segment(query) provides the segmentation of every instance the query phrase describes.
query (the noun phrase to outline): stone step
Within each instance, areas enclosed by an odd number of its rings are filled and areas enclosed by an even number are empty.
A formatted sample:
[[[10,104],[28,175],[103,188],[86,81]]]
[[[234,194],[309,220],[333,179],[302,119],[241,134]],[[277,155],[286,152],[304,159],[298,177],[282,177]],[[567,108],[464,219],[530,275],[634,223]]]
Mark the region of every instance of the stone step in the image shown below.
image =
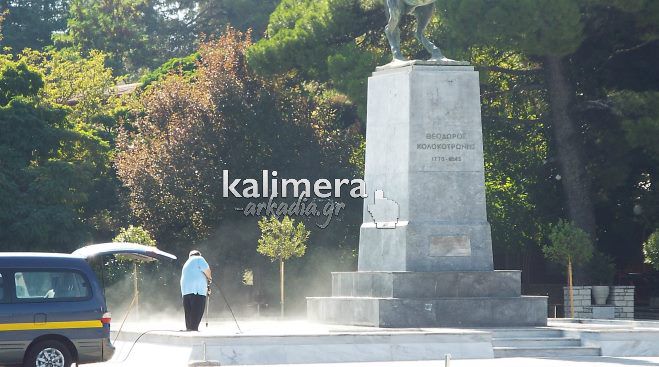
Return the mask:
[[[540,327],[535,328],[517,328],[495,329],[491,329],[493,339],[494,338],[559,338],[564,336],[564,331],[559,329],[546,328]]]
[[[237,365],[319,365],[328,366],[331,362],[343,367],[343,362],[355,367],[365,361],[370,366],[383,365],[385,361],[388,366],[400,365],[391,362],[404,361],[431,361],[427,365],[437,365],[436,361],[449,353],[455,359],[492,359],[493,353],[489,333],[471,330],[441,329],[429,330],[367,329],[346,327],[328,328],[292,322],[241,321],[245,333],[237,334],[227,331],[235,328],[229,324],[212,326],[199,333],[164,331],[156,331],[145,333],[142,329],[120,332],[114,362],[120,362],[127,359],[126,363],[113,363],[117,366],[125,365],[136,366],[186,366],[176,356],[198,361],[203,360],[218,361],[220,366]]]
[[[334,324],[371,326],[392,328],[405,327],[509,327],[546,326],[547,296],[524,296],[520,297],[458,298],[424,299],[355,297],[307,297],[307,316],[310,321]]]
[[[455,271],[433,272],[388,272],[382,271],[338,272],[332,273],[332,296],[339,297],[368,297],[391,298],[428,298],[501,297],[519,297],[521,293],[521,284],[520,271]]]
[[[581,346],[581,340],[577,338],[546,338],[536,337],[534,338],[493,338],[492,343],[494,347],[513,347],[517,348],[534,347],[564,347],[569,346],[573,347],[577,346]]]
[[[601,354],[600,348],[588,347],[559,347],[555,348],[549,347],[526,347],[522,348],[508,347],[497,347],[493,348],[495,358],[527,357],[563,357],[586,356],[600,356]]]

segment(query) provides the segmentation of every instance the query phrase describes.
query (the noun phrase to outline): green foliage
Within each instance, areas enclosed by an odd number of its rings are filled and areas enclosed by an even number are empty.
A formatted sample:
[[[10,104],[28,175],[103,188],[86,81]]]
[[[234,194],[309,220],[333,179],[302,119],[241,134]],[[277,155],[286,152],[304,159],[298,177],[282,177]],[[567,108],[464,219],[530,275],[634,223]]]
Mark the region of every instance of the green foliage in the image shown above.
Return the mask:
[[[252,29],[258,37],[262,36],[268,21],[268,17],[277,4],[277,0],[184,0],[170,3],[174,4],[177,15],[182,16],[183,28],[187,34],[197,35],[204,34],[210,36],[216,36],[225,30],[228,25],[244,32]]]
[[[8,250],[55,250],[70,251],[89,239],[90,227],[82,220],[89,201],[89,195],[94,179],[94,170],[91,164],[75,157],[76,147],[88,145],[88,137],[72,129],[65,117],[65,111],[36,103],[36,95],[39,91],[35,86],[41,85],[41,80],[36,73],[21,63],[0,59],[0,85],[18,86],[4,96],[10,100],[0,107],[0,205],[0,248]]]
[[[13,97],[23,96],[27,97],[36,95],[43,86],[42,76],[33,70],[29,69],[27,65],[21,62],[17,63],[7,59],[0,58],[0,105],[6,105]]]
[[[108,63],[116,71],[136,73],[140,68],[152,66],[156,61],[154,38],[149,31],[149,26],[157,22],[157,15],[154,11],[155,3],[150,0],[71,0],[69,7],[69,16],[67,22],[66,33],[61,34],[56,37],[56,44],[72,46],[86,52],[93,50],[101,50],[109,55]]]
[[[354,171],[348,162],[351,150],[358,142],[350,132],[336,129],[330,113],[315,113],[322,109],[286,79],[267,80],[255,75],[245,64],[245,51],[251,44],[243,34],[230,30],[221,39],[203,44],[199,51],[200,58],[195,77],[191,79],[174,73],[149,88],[139,97],[139,110],[134,111],[138,117],[121,134],[116,162],[119,176],[129,193],[132,212],[160,241],[171,243],[203,240],[222,222],[242,215],[233,209],[246,205],[240,199],[223,197],[221,186],[223,170],[230,170],[232,177],[260,177],[263,167],[275,167],[289,177],[351,177]],[[234,241],[227,241],[225,245],[249,257],[246,247]]]
[[[643,252],[646,264],[651,264],[655,270],[659,270],[659,228],[651,234],[643,244]]]
[[[155,82],[161,81],[162,80],[171,73],[176,73],[185,77],[190,78],[195,75],[195,72],[197,68],[197,63],[201,60],[198,51],[187,56],[179,58],[172,58],[154,70],[146,74],[141,78],[140,82],[144,88]]]
[[[266,31],[267,38],[258,42],[249,50],[248,57],[250,65],[260,72],[270,74],[280,73],[293,69],[300,71],[306,76],[326,81],[328,77],[328,57],[342,53],[335,48],[353,39],[364,26],[364,12],[357,0],[284,0],[277,7],[270,17],[270,22]],[[353,48],[342,49],[348,52],[347,57],[356,55],[357,50]],[[343,60],[335,59],[335,69],[340,67]],[[356,64],[361,67],[365,61],[359,60]]]
[[[286,216],[280,221],[274,216],[269,218],[263,217],[258,223],[259,228],[261,232],[261,236],[258,242],[257,252],[268,257],[273,261],[277,260],[282,261],[286,261],[293,257],[301,257],[305,254],[306,248],[306,241],[308,240],[310,232],[306,230],[304,223],[300,222],[296,226],[294,220]]]
[[[5,13],[5,19],[4,24],[0,29],[0,48],[8,47],[17,53],[26,48],[37,49],[47,46],[51,44],[51,33],[64,30],[66,23],[68,0],[32,0],[28,1],[22,0],[10,1],[8,0],[0,2],[0,14]]]
[[[221,34],[230,24],[243,30],[254,29],[260,34],[264,31],[268,16],[277,3],[273,0],[186,0],[180,1],[164,0],[70,0],[65,33],[55,35],[56,45],[72,46],[86,52],[99,49],[108,55],[108,63],[118,75],[127,73],[136,78],[148,70],[173,57],[189,54],[204,36],[216,36]]]
[[[570,262],[573,264],[581,264],[587,262],[592,258],[594,250],[592,242],[587,234],[582,230],[570,222],[565,221],[561,219],[558,223],[549,226],[548,238],[551,244],[543,246],[543,253],[549,260],[566,265]]]
[[[99,124],[98,121],[103,121],[103,117],[111,117],[116,109],[120,106],[120,100],[112,93],[118,80],[113,77],[112,70],[105,66],[107,55],[95,50],[91,51],[87,57],[83,57],[79,51],[73,49],[51,50],[45,51],[26,51],[22,54],[20,59],[42,74],[45,83],[40,95],[41,100],[54,106],[67,106],[70,110],[68,118],[82,130],[92,132],[100,130],[110,131],[114,127],[105,123]]]
[[[3,10],[5,11],[0,12],[0,41],[4,40],[3,39],[3,29],[2,29],[5,18],[8,12],[8,10]]]
[[[94,227],[94,235],[100,235],[107,239],[115,231],[117,211],[121,210],[121,203],[117,200],[119,187],[112,161],[114,142],[118,127],[118,114],[122,110],[125,99],[114,95],[115,84],[119,81],[112,76],[112,70],[105,66],[106,54],[92,50],[86,58],[76,49],[67,49],[57,50],[51,49],[46,51],[25,50],[18,59],[41,74],[44,82],[43,87],[38,94],[39,103],[61,111],[66,111],[67,121],[81,138],[68,149],[60,151],[61,158],[83,165],[89,169],[93,178],[89,184],[88,200],[83,214],[87,223]]]
[[[614,280],[616,268],[615,265],[614,260],[611,256],[599,251],[595,251],[588,264],[588,271],[590,275],[590,279],[593,281],[594,285],[612,285]]]
[[[627,139],[632,147],[639,148],[643,150],[656,161],[659,162],[659,144],[657,144],[657,136],[659,136],[659,106],[656,101],[659,100],[659,92],[654,91],[641,93],[629,91],[623,91],[613,95],[612,99],[615,104],[622,119],[622,125]]]
[[[364,177],[365,169],[365,152],[366,146],[365,139],[362,139],[359,145],[353,152],[350,157],[350,162],[353,166],[357,167],[359,173],[359,177]]]
[[[338,49],[336,53],[327,57],[327,70],[329,77],[333,82],[333,86],[338,90],[346,94],[358,107],[360,116],[365,119],[366,113],[365,109],[366,103],[367,79],[364,77],[373,71],[378,61],[377,57],[374,53],[360,50],[355,44],[346,44]]]
[[[490,45],[507,50],[519,50],[531,55],[565,55],[574,52],[579,46],[583,38],[581,12],[578,1],[570,0],[506,0],[494,2],[486,0],[437,0],[438,8],[441,12],[441,18],[448,28],[455,32],[455,37],[465,44],[485,46]]]
[[[114,237],[113,242],[122,242],[135,243],[150,246],[156,246],[156,242],[148,231],[141,226],[137,226],[129,225],[128,227],[122,228],[118,234]]]

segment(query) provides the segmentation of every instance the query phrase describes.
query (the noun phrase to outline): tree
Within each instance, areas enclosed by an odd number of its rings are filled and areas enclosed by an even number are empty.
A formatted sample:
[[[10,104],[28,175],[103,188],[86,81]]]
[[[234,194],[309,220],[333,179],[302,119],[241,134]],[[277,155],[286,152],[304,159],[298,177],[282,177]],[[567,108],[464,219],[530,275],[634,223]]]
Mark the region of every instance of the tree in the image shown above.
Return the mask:
[[[241,31],[246,32],[252,29],[258,39],[263,33],[268,22],[268,17],[277,4],[277,0],[184,0],[175,2],[171,1],[170,12],[179,14],[182,19],[180,32],[194,36],[202,34],[210,36],[217,36],[223,32],[227,26],[231,26]]]
[[[73,49],[49,50],[45,51],[25,50],[17,59],[42,75],[43,86],[37,94],[40,103],[66,112],[67,120],[75,131],[86,137],[83,144],[74,145],[75,149],[61,152],[69,159],[86,164],[93,169],[91,187],[88,193],[89,197],[82,217],[94,227],[93,235],[107,240],[115,233],[124,215],[123,205],[119,199],[120,185],[111,159],[118,130],[119,120],[118,116],[125,110],[124,106],[126,98],[117,97],[114,92],[118,79],[114,78],[111,69],[105,66],[106,54],[92,50],[86,58],[80,51]]]
[[[150,233],[141,226],[136,226],[130,225],[127,227],[121,228],[118,234],[114,237],[113,241],[118,242],[135,243],[144,245],[149,246],[156,246],[156,241],[152,237]]]
[[[155,66],[159,61],[156,55],[156,47],[155,36],[149,32],[149,26],[158,22],[159,16],[154,9],[155,3],[150,0],[71,0],[69,7],[69,13],[66,33],[61,34],[56,37],[56,44],[72,46],[86,52],[97,50],[103,51],[109,55],[108,63],[116,72],[122,74],[127,72],[135,74],[142,68]]]
[[[659,228],[650,235],[643,245],[643,252],[646,263],[651,265],[655,270],[659,270]]]
[[[262,218],[258,223],[261,233],[261,237],[258,242],[257,252],[270,258],[273,262],[278,260],[280,268],[280,293],[281,317],[284,318],[284,263],[293,257],[301,257],[305,254],[307,241],[310,233],[301,221],[295,227],[295,221],[286,216],[280,221],[274,216],[268,218]]]
[[[574,93],[563,65],[563,58],[577,49],[582,39],[582,28],[581,13],[578,2],[570,0],[531,2],[505,1],[494,4],[487,1],[472,1],[468,3],[452,0],[440,0],[439,5],[443,20],[449,28],[468,44],[491,45],[505,49],[518,51],[541,58],[546,77],[550,108],[551,120],[554,137],[553,141],[561,170],[561,178],[566,196],[565,200],[570,219],[587,232],[591,237],[595,239],[595,219],[588,177],[581,147],[578,129],[570,113],[570,107]],[[512,17],[519,20],[514,22],[506,21]]]
[[[129,225],[128,227],[122,228],[117,236],[112,240],[115,242],[120,242],[135,243],[150,246],[156,246],[156,241],[151,236],[149,232],[140,226]],[[129,308],[129,313],[134,303],[136,307],[136,312],[139,319],[139,294],[138,283],[139,275],[137,261],[133,261],[133,283],[134,297]]]
[[[594,250],[592,242],[587,233],[578,227],[573,223],[562,220],[560,220],[554,225],[550,226],[548,237],[550,244],[543,247],[543,252],[548,259],[567,266],[567,273],[569,293],[570,311],[570,316],[574,318],[572,268],[574,264],[578,264],[586,262],[591,259]]]
[[[52,44],[51,36],[55,32],[61,31],[65,29],[68,3],[68,0],[5,0],[0,3],[0,14],[5,13],[6,15],[5,23],[1,30],[4,37],[0,37],[0,48],[7,47],[11,48],[15,52],[19,52],[26,48],[39,49]]]
[[[107,140],[111,140],[111,134],[116,131],[116,122],[106,122],[113,119],[113,114],[121,105],[121,101],[114,93],[114,88],[121,81],[112,75],[112,69],[105,66],[108,55],[93,49],[85,58],[79,50],[69,48],[58,50],[51,49],[46,51],[25,50],[19,58],[32,68],[41,73],[44,81],[44,87],[40,92],[40,96],[43,101],[55,106],[67,106],[70,110],[68,116],[81,130],[99,133]]]
[[[256,43],[248,52],[249,63],[257,72],[268,75],[283,73],[293,70],[303,78],[326,82],[331,81],[330,85],[347,95],[357,104],[362,116],[365,116],[366,77],[385,56],[382,49],[372,47],[372,40],[378,32],[374,28],[374,19],[384,19],[384,15],[379,13],[381,9],[372,2],[363,2],[356,0],[327,0],[313,1],[283,0],[271,15],[265,38]]]
[[[179,0],[70,0],[65,33],[56,35],[55,40],[57,45],[73,46],[85,52],[98,49],[109,55],[108,62],[118,76],[127,73],[134,77],[139,77],[143,72],[156,67],[172,57],[181,57],[191,52],[208,36],[217,37],[230,25],[246,32],[252,28],[259,35],[263,33],[269,15],[277,2],[273,0]]]
[[[93,144],[93,140],[84,134],[77,132],[67,120],[65,110],[38,103],[38,94],[43,85],[42,77],[24,63],[19,63],[0,56],[0,157],[0,247],[6,250],[36,251],[41,250],[69,252],[90,239],[91,226],[86,222],[83,214],[88,206],[91,187],[94,180],[94,167],[74,153],[82,148]]]
[[[352,177],[354,173],[349,161],[352,148],[359,143],[352,132],[334,128],[331,114],[316,113],[321,109],[286,79],[267,80],[257,76],[246,66],[245,51],[250,45],[249,36],[229,29],[220,39],[204,43],[199,50],[200,58],[193,78],[174,73],[149,87],[139,98],[139,108],[133,111],[137,118],[127,123],[119,138],[119,149],[116,160],[119,176],[129,193],[133,213],[160,242],[173,246],[177,243],[203,240],[209,237],[218,226],[227,221],[246,219],[234,209],[246,205],[241,199],[222,196],[223,170],[228,170],[235,177],[262,177],[262,167],[275,167],[289,177],[321,178]],[[236,257],[250,256],[244,244],[228,240],[224,246]]]
[[[597,59],[595,69],[601,68],[607,59],[619,54],[625,43],[635,42],[635,38],[641,38],[642,44],[633,44],[632,48],[640,47],[657,38],[656,20],[659,12],[653,1],[622,2],[615,0],[579,1],[570,0],[550,1],[502,1],[495,4],[485,0],[467,2],[456,0],[440,0],[438,4],[443,22],[453,35],[462,42],[474,46],[487,46],[524,53],[534,61],[533,66],[543,72],[546,83],[553,140],[565,196],[564,202],[570,219],[595,239],[596,235],[594,207],[593,201],[596,197],[589,178],[592,163],[585,158],[584,140],[587,131],[578,113],[577,105],[585,91],[580,89],[593,82],[577,80],[575,70],[584,66],[577,64],[585,58]],[[600,42],[599,51],[580,54],[592,42]],[[603,19],[624,19],[620,28],[612,26]],[[593,75],[590,69],[590,80],[602,80]],[[512,18],[519,20],[514,22],[506,21]],[[609,44],[602,44],[604,39]]]

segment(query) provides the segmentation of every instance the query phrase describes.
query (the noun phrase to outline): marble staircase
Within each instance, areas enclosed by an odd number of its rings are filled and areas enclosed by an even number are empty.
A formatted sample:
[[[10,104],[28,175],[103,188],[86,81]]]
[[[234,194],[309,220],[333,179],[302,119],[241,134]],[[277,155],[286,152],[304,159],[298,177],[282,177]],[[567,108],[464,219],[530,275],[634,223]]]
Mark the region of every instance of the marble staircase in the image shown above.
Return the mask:
[[[525,357],[563,357],[586,356],[600,356],[601,352],[600,348],[583,346],[580,337],[566,336],[564,330],[545,328],[532,328],[512,329],[498,329],[492,330],[492,341],[494,356],[496,358]]]

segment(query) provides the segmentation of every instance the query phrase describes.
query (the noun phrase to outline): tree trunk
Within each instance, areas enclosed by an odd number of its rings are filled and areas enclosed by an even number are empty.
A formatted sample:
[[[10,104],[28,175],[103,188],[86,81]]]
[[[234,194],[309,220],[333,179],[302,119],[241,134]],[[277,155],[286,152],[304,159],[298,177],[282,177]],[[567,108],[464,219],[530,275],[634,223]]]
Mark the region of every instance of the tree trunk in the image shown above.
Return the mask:
[[[138,279],[138,272],[137,263],[134,262],[133,274],[134,280],[134,295],[136,311],[136,317],[139,321],[139,300]]]
[[[568,286],[569,298],[570,314],[570,318],[574,318],[574,307],[573,292],[573,288],[572,267],[572,262],[570,258],[568,258]]]
[[[280,261],[280,314],[281,318],[284,318],[284,262],[281,258]]]
[[[570,116],[570,99],[574,94],[565,74],[562,58],[557,56],[545,56],[544,63],[547,80],[554,144],[559,165],[562,185],[569,217],[577,226],[585,231],[594,241],[596,233],[594,210],[590,190],[590,182],[586,171],[583,157],[582,146],[578,130]]]

